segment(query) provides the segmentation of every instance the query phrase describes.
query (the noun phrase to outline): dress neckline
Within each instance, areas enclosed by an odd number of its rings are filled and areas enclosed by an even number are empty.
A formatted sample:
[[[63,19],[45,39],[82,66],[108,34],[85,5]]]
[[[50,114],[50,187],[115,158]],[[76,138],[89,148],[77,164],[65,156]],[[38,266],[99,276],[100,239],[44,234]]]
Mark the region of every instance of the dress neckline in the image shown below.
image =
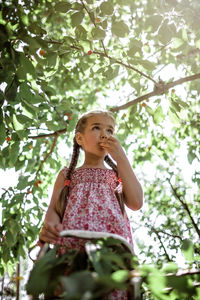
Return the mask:
[[[105,169],[98,167],[87,167],[89,168],[85,167],[87,168],[78,168],[74,170],[74,172],[82,170],[98,170],[111,171],[115,171],[113,169],[109,169],[105,168]]]

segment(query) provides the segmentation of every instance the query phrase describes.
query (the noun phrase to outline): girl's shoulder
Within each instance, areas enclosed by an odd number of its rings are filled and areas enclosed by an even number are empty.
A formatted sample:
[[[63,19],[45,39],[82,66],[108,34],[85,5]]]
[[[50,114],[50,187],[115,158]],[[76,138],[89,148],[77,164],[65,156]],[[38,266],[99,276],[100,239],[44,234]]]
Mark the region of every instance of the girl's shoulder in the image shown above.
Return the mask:
[[[68,167],[64,166],[63,169],[62,168],[60,172],[64,175],[65,179],[67,176]]]

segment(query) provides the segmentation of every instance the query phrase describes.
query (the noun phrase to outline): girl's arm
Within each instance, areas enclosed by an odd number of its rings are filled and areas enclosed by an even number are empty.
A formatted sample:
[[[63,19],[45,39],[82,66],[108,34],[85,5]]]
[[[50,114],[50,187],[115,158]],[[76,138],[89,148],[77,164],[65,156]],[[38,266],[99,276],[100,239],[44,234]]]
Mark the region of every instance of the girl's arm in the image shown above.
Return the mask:
[[[119,175],[122,181],[123,187],[123,191],[125,195],[126,202],[125,203],[130,209],[134,210],[138,210],[142,207],[143,203],[143,191],[141,185],[133,171],[133,170],[123,149],[119,141],[114,137],[109,137],[107,140],[103,141],[100,145],[110,154],[112,158],[116,161]]]
[[[41,230],[39,238],[40,240],[49,243],[56,243],[59,237],[59,233],[62,229],[61,219],[55,210],[55,203],[58,199],[61,192],[64,186],[64,176],[62,170],[58,175],[54,185],[53,193],[51,199],[48,209],[45,216],[44,223],[44,224]]]

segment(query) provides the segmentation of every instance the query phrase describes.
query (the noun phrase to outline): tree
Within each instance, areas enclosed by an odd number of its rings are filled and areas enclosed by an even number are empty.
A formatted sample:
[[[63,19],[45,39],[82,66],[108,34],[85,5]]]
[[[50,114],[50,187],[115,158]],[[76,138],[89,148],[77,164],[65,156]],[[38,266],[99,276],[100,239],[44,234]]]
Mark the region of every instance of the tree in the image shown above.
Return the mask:
[[[2,192],[1,261],[1,271],[3,275],[7,263],[13,265],[21,256],[25,257],[26,251],[37,238],[46,206],[43,200],[47,195],[47,187],[54,179],[55,175],[66,161],[58,155],[59,144],[70,146],[74,126],[80,114],[94,107],[99,106],[113,91],[116,95],[110,100],[107,108],[114,112],[119,123],[118,136],[126,150],[133,156],[133,167],[138,166],[139,176],[143,182],[148,209],[141,217],[141,222],[145,224],[149,230],[149,234],[159,242],[161,252],[155,253],[149,248],[148,253],[152,260],[160,266],[165,262],[173,261],[181,246],[193,251],[194,255],[190,257],[186,256],[191,265],[198,267],[199,247],[199,196],[196,188],[200,181],[199,172],[199,98],[200,88],[199,84],[200,38],[199,28],[200,4],[198,0],[189,1],[181,0],[119,0],[95,1],[91,0],[63,1],[5,1],[1,2],[0,25],[0,44],[1,48],[0,67],[0,142],[1,146],[0,159],[0,166],[3,170],[13,168],[21,173],[17,186]],[[182,144],[187,151],[187,159],[193,168],[193,176],[190,183],[184,182],[178,162],[177,153],[182,150]],[[144,173],[147,162],[156,167],[156,178],[146,178]],[[153,220],[154,215],[163,216],[163,223],[158,225]],[[167,134],[166,126],[171,128]],[[193,246],[187,239],[192,239]]]

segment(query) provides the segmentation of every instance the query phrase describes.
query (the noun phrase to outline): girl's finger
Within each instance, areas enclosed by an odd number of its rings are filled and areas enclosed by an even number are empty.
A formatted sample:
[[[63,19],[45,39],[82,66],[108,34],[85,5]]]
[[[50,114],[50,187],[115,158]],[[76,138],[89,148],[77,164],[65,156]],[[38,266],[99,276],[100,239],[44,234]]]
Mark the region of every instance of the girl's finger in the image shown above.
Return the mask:
[[[57,225],[60,225],[58,224],[55,226],[54,224],[53,226],[47,223],[43,225],[45,226],[44,227],[46,231],[47,232],[56,236],[59,237],[59,232],[56,228]]]
[[[58,237],[55,237],[57,236],[51,234],[48,232],[44,232],[40,234],[39,239],[42,241],[49,243],[56,243],[58,239]]]

